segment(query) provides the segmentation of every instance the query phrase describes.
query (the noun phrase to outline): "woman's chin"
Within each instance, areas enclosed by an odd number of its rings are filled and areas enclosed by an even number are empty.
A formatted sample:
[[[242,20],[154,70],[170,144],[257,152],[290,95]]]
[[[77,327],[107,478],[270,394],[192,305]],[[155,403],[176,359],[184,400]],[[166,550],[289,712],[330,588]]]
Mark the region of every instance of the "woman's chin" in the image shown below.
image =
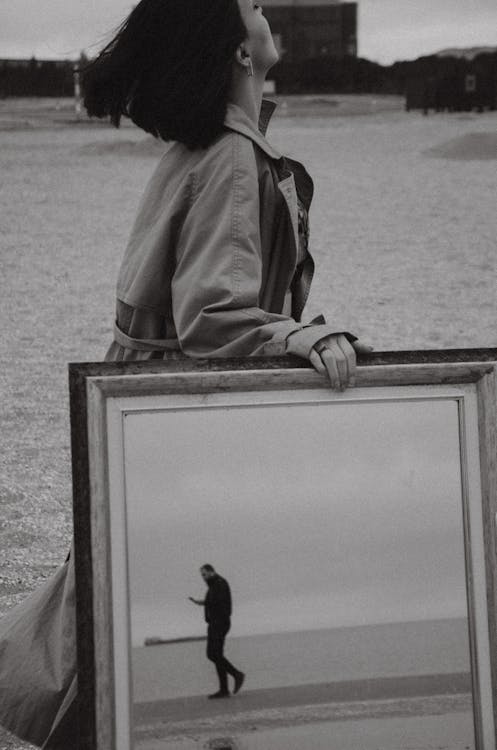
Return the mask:
[[[266,72],[266,76],[267,74],[271,68],[275,66],[279,61],[280,57],[277,51],[275,50],[274,54],[270,57],[265,67]]]

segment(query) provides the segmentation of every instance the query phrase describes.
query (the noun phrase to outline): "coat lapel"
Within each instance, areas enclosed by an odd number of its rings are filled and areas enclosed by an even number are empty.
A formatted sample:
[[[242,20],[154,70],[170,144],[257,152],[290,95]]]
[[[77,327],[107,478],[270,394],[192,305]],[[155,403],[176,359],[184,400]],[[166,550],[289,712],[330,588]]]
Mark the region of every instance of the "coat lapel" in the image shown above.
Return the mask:
[[[278,182],[278,188],[283,196],[287,205],[291,221],[295,243],[295,252],[297,248],[299,240],[298,231],[298,209],[297,196],[294,176],[292,172],[289,172],[288,175]]]
[[[228,128],[244,135],[252,140],[271,158],[277,160],[282,159],[282,154],[273,147],[266,139],[264,134],[276,104],[267,100],[263,100],[263,106],[261,106],[259,121],[259,127],[262,127],[264,132],[259,129],[241,107],[231,102],[228,102],[224,125]]]
[[[229,101],[224,123],[226,127],[240,133],[249,138],[255,143],[275,162],[274,166],[278,175],[278,188],[283,196],[289,212],[295,245],[294,249],[295,259],[299,240],[298,233],[298,212],[297,195],[294,175],[285,163],[285,159],[282,154],[273,147],[267,140],[265,136],[269,122],[277,105],[271,100],[263,99],[260,111],[258,128],[240,106]]]

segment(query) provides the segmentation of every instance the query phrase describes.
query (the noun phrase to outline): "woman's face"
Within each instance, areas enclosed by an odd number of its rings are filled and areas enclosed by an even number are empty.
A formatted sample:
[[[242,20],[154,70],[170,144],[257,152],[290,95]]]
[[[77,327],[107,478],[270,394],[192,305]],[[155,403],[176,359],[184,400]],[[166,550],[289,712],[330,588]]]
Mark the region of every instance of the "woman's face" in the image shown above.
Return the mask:
[[[250,55],[254,71],[265,74],[278,60],[279,56],[275,46],[267,19],[264,17],[261,5],[250,0],[237,0],[240,10],[242,18],[247,30],[247,38],[244,44],[245,49]]]

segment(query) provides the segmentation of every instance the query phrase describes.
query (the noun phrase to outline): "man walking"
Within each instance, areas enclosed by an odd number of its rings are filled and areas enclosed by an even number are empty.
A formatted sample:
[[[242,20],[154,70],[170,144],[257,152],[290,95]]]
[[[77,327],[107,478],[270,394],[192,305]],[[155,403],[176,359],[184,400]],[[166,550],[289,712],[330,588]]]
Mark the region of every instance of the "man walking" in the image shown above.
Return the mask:
[[[219,690],[215,693],[207,696],[211,699],[226,698],[230,695],[228,687],[228,674],[234,678],[234,693],[238,692],[242,686],[245,677],[244,673],[236,669],[224,656],[223,650],[226,636],[231,626],[232,601],[230,588],[228,582],[216,572],[212,565],[206,564],[200,568],[200,573],[208,588],[204,601],[189,597],[190,601],[204,607],[205,619],[208,625],[207,636],[207,658],[214,663],[219,679]]]

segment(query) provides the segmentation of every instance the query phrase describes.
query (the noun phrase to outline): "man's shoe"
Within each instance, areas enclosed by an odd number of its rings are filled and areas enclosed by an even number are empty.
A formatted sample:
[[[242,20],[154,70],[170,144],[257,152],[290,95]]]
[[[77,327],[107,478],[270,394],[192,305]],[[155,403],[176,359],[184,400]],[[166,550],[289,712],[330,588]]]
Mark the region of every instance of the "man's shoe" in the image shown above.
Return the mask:
[[[240,672],[235,676],[234,681],[234,694],[238,693],[242,686],[244,682],[245,678],[245,674],[241,672]]]
[[[210,699],[216,699],[229,698],[231,694],[227,691],[223,691],[219,690],[219,691],[213,694],[208,695],[209,700]]]

